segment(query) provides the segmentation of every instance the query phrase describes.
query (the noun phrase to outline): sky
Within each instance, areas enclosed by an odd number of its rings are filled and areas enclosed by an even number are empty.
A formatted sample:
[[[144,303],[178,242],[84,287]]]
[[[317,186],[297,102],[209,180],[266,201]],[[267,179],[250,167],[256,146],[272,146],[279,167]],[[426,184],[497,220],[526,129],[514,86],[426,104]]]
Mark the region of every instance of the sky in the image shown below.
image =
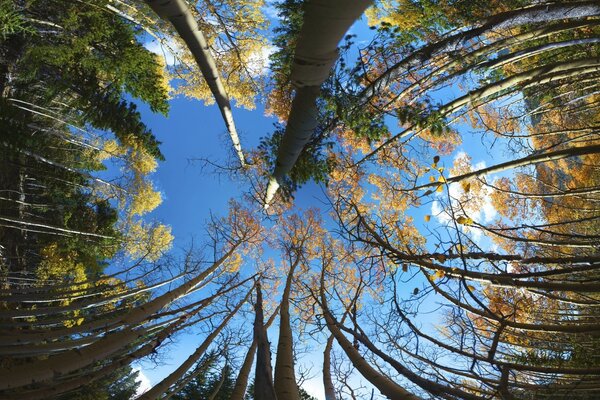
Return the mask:
[[[162,143],[161,150],[167,160],[160,163],[152,178],[156,188],[162,192],[163,203],[146,217],[170,225],[174,237],[173,252],[182,252],[193,242],[201,242],[204,235],[204,227],[211,214],[222,215],[226,213],[229,199],[241,196],[246,188],[223,175],[214,174],[210,168],[203,169],[199,159],[207,158],[216,163],[223,164],[232,157],[230,140],[217,106],[206,106],[200,101],[178,97],[170,100],[170,109],[168,117],[152,113],[147,106],[140,104],[139,109],[142,114],[142,119]],[[169,347],[163,365],[157,366],[150,362],[144,362],[136,366],[141,382],[139,391],[143,391],[159,381],[171,371],[193,351],[199,342],[198,338],[188,335],[180,335],[176,344]],[[268,136],[273,132],[276,119],[265,115],[263,104],[257,104],[257,108],[253,110],[234,108],[233,113],[242,146],[245,150],[256,147],[262,137]],[[324,197],[322,188],[313,183],[307,183],[296,195],[296,203],[303,208],[322,204]],[[315,377],[302,384],[305,390],[319,399],[324,397],[317,363],[321,363],[319,354],[307,363],[315,363],[313,370]],[[163,55],[168,65],[172,65],[177,60],[155,42],[149,41],[145,46],[156,54]],[[271,1],[266,3],[265,14],[272,19],[277,17]],[[268,333],[274,349],[276,345],[276,331],[273,327]]]
[[[206,106],[200,101],[178,97],[170,101],[170,111],[168,117],[152,113],[145,105],[139,105],[143,120],[161,142],[161,150],[166,159],[152,176],[155,187],[162,192],[163,203],[147,217],[171,226],[175,238],[172,252],[178,253],[188,248],[192,241],[201,243],[204,233],[204,227],[211,214],[225,215],[229,199],[239,197],[245,189],[244,185],[223,175],[214,174],[210,168],[203,168],[198,159],[207,159],[222,164],[232,157],[230,141],[218,108],[214,106]],[[151,383],[156,383],[172,370],[194,350],[200,339],[191,335],[183,335],[178,338],[178,344],[170,346],[163,365],[155,366],[147,361],[136,367],[140,372],[141,390],[147,389]],[[274,118],[265,116],[263,106],[258,104],[255,110],[234,109],[234,116],[243,148],[247,150],[257,146],[261,137],[269,135],[273,130]],[[482,146],[476,135],[467,138],[452,155],[442,158],[439,165],[449,168],[457,157],[471,153],[475,167],[483,167],[503,160],[502,154],[498,152],[492,154],[481,151]],[[424,216],[430,214],[434,223],[443,224],[448,223],[448,216],[441,210],[439,201],[434,196],[428,206],[413,211],[413,215],[419,228],[432,227],[424,221]],[[304,208],[321,205],[324,199],[323,188],[311,182],[302,187],[297,194],[296,204]],[[308,356],[305,361],[313,364],[313,378],[305,382],[303,386],[309,393],[322,400],[323,396],[320,374],[321,351],[316,354]],[[496,216],[489,199],[480,210],[474,210],[474,219],[488,222]],[[171,56],[166,54],[154,43],[148,42],[146,47],[159,54],[165,54],[168,65],[176,61]],[[353,33],[363,34],[368,31],[362,22],[352,28]],[[491,245],[474,231],[473,238],[486,246]],[[273,328],[269,333],[274,351],[276,344],[276,336]],[[458,185],[451,185],[450,194],[456,195],[461,190]],[[266,11],[271,18],[276,18],[271,6]]]

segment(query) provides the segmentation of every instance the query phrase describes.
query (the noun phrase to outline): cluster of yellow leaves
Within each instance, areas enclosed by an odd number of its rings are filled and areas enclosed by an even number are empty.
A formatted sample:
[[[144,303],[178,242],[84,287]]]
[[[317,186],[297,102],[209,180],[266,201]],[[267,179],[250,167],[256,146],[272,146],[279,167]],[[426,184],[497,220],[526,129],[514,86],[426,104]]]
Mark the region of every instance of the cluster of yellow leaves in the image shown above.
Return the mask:
[[[145,150],[142,144],[138,139],[131,135],[130,135],[123,139],[123,147],[119,152],[128,152],[129,154],[128,159],[130,167],[135,175],[146,175],[155,171],[157,166],[157,162],[155,158]]]
[[[170,248],[173,240],[170,227],[160,224],[146,224],[141,221],[136,221],[131,224],[126,232],[125,249],[130,256],[134,258],[145,258],[151,260],[156,260],[165,252]]]
[[[468,114],[472,127],[476,129],[481,129],[487,132],[493,133],[497,136],[511,136],[520,131],[519,119],[513,115],[514,113],[510,108],[506,107],[501,108],[488,105],[482,105],[469,110]]]
[[[422,12],[416,4],[409,0],[384,0],[377,2],[377,5],[370,8],[366,11],[367,21],[370,26],[375,26],[382,23],[386,23],[406,31],[413,29],[419,26],[421,20]]]
[[[160,192],[154,190],[151,182],[147,181],[140,181],[136,187],[135,194],[131,199],[128,209],[128,213],[131,215],[143,215],[153,210],[162,203],[162,197]]]
[[[69,295],[75,296],[79,293],[83,294],[88,287],[85,265],[74,260],[77,256],[76,252],[66,252],[61,251],[56,243],[52,243],[41,250],[41,260],[36,271],[37,278],[40,285],[46,285],[58,282],[59,285],[69,284],[72,285],[65,290],[74,292]],[[77,310],[69,313],[69,318],[65,318],[64,323],[65,327],[70,327],[81,324],[84,319],[80,317],[81,312]],[[71,300],[63,300],[59,303],[63,306],[70,304]]]
[[[159,224],[147,224],[137,218],[152,211],[162,203],[162,194],[155,189],[148,175],[155,171],[157,167],[157,160],[145,149],[140,141],[131,134],[122,139],[120,144],[113,140],[108,140],[103,143],[103,147],[98,157],[104,159],[111,157],[119,157],[124,164],[122,170],[128,177],[124,186],[124,190],[120,191],[118,204],[123,211],[125,220],[120,225],[125,235],[124,249],[132,257],[146,257],[152,260],[157,258],[170,247],[173,237],[169,228]]]
[[[428,129],[424,129],[419,135],[422,140],[426,141],[431,149],[436,152],[443,155],[448,155],[452,153],[462,142],[462,136],[456,130],[452,129],[447,131],[442,135],[435,133]]]
[[[247,0],[243,1],[225,0],[220,2],[217,8],[210,0],[202,0],[197,2],[196,7],[199,26],[206,36],[226,90],[231,99],[239,106],[250,109],[254,109],[254,98],[262,88],[262,74],[267,62],[268,41],[260,33],[267,28],[267,23],[262,11],[264,0]],[[188,52],[184,52],[181,56],[182,64],[177,66],[171,71],[171,78],[181,80],[174,93],[201,100],[208,104],[214,103],[214,98],[192,55]],[[179,48],[187,48],[182,43]]]
[[[224,262],[223,266],[223,270],[228,273],[234,273],[238,272],[244,260],[243,259],[242,255],[237,252],[233,254]]]
[[[100,151],[96,152],[95,157],[96,161],[101,162],[113,157],[118,157],[122,156],[126,153],[126,149],[118,144],[116,141],[111,139],[112,140],[107,140],[100,144]]]

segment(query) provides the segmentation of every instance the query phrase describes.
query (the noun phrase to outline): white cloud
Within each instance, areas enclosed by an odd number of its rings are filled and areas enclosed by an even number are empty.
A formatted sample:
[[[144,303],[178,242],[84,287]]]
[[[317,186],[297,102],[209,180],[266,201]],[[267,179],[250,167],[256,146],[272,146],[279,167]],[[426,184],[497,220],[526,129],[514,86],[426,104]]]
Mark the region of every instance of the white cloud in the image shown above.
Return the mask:
[[[136,398],[138,397],[147,391],[152,387],[151,381],[146,377],[140,367],[135,367],[134,366],[133,371],[139,371],[136,381],[141,383],[140,384],[136,392],[135,397]]]
[[[176,43],[171,39],[166,41],[162,43],[155,39],[147,42],[143,45],[147,50],[164,58],[167,65],[171,66],[179,64],[179,60],[173,52],[178,52],[180,50]]]
[[[483,213],[483,217],[482,221],[488,223],[486,222],[491,222],[496,217],[498,213],[497,211],[491,202],[490,195],[491,190],[488,190],[488,193],[486,193],[486,197],[483,205],[481,209],[482,213]]]
[[[473,170],[478,170],[486,168],[486,164],[485,161],[481,161],[473,165]]]
[[[466,152],[464,151],[460,151],[456,153],[454,159],[454,163],[455,163],[459,160],[463,158],[467,158],[468,156]]]
[[[481,230],[476,228],[467,228],[466,230],[470,235],[471,240],[480,245],[480,244],[483,234]]]
[[[278,12],[277,8],[275,6],[276,2],[274,1],[267,1],[266,0],[265,5],[262,9],[264,13],[268,18],[277,20],[278,18],[279,20]]]
[[[306,379],[302,384],[302,388],[309,394],[314,397],[318,399],[324,399],[325,397],[323,385],[322,381],[319,376],[314,378]]]
[[[450,183],[448,187],[447,195],[449,195],[452,209],[448,206],[443,206],[442,201],[436,198],[431,205],[431,213],[440,224],[448,224],[451,220],[452,211],[456,217],[464,214],[476,222],[483,224],[489,223],[495,219],[498,213],[491,200],[492,189],[484,185],[476,194],[472,192],[468,194],[465,192],[461,183]],[[480,229],[461,225],[460,229],[470,237],[473,241],[481,245],[485,244],[483,240],[486,236],[485,232]],[[454,158],[454,164],[464,160],[470,160],[470,158],[465,152],[461,151],[456,154]],[[480,161],[471,165],[470,171],[486,168],[486,161]],[[439,198],[446,195],[445,191],[441,193],[436,193],[436,197]],[[474,194],[477,198],[473,198]]]
[[[448,223],[451,219],[450,215],[443,209],[439,200],[434,200],[431,205],[431,213],[436,219],[440,224],[444,224]]]
[[[276,51],[276,47],[272,45],[267,45],[262,47],[260,52],[257,52],[250,57],[248,61],[247,67],[251,74],[255,77],[262,76],[267,74],[270,63],[270,56]]]

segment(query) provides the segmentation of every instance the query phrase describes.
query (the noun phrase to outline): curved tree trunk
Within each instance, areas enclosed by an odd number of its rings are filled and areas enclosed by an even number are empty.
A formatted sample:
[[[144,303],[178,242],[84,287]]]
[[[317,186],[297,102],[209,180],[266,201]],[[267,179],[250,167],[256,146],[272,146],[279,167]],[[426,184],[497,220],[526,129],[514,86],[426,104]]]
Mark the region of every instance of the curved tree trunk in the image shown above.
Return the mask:
[[[185,361],[180,364],[178,368],[160,382],[152,387],[151,389],[139,397],[138,400],[154,400],[162,396],[172,385],[176,384],[178,380],[182,378],[185,373],[199,360],[222,330],[236,314],[249,297],[252,292],[253,288],[251,288],[246,295],[224,319],[205,339],[197,349]]]
[[[503,95],[527,88],[558,80],[577,77],[583,74],[594,73],[600,72],[600,58],[591,58],[572,61],[562,62],[535,68],[512,76],[490,84],[470,92],[443,105],[436,111],[444,116],[451,114],[468,105],[483,101],[487,101],[494,96]],[[409,135],[420,133],[424,128],[413,125],[386,140],[380,145],[369,153],[362,157],[355,165],[358,165],[371,158],[391,143]]]
[[[255,377],[254,398],[262,400],[277,400],[273,384],[271,362],[270,344],[268,340],[266,329],[263,322],[264,320],[262,304],[262,295],[260,281],[256,286],[257,297],[255,307],[254,337],[257,344],[257,357],[255,373]]]
[[[132,352],[116,360],[111,361],[109,364],[94,372],[73,378],[66,381],[54,384],[45,388],[13,395],[9,395],[4,399],[9,400],[44,400],[54,398],[64,393],[80,388],[106,376],[122,367],[129,365],[133,361],[139,359],[148,355],[157,349],[161,344],[165,340],[179,328],[183,322],[194,314],[189,314],[172,323],[160,332],[149,342]]]
[[[96,342],[76,352],[62,354],[39,361],[23,364],[10,369],[0,371],[0,390],[10,389],[40,382],[52,380],[55,376],[70,373],[79,369],[84,368],[95,362],[103,360],[144,335],[144,329],[135,330],[131,327],[136,327],[150,316],[177,299],[182,297],[191,291],[223,263],[236,249],[238,245],[234,245],[230,250],[210,267],[191,280],[135,309],[121,318],[121,324],[126,328],[120,331],[108,334]]]
[[[325,396],[325,400],[336,400],[335,391],[331,374],[331,352],[334,340],[334,336],[330,335],[327,341],[323,354],[324,355],[323,362],[323,381]]]
[[[280,321],[279,334],[274,375],[274,386],[278,399],[295,400],[300,400],[300,393],[296,381],[294,367],[293,344],[293,336],[290,322],[289,303],[290,293],[295,269],[299,263],[300,259],[297,255],[296,261],[290,265],[290,269],[287,276],[285,287],[283,291],[280,309]]]
[[[426,59],[443,52],[459,48],[465,43],[488,32],[496,32],[527,24],[550,22],[569,19],[580,19],[600,15],[600,5],[593,1],[546,4],[542,4],[504,12],[491,17],[485,23],[478,27],[452,35],[440,41],[424,47],[390,68],[370,83],[359,96],[362,104],[371,97],[380,93],[392,83],[397,77],[408,69],[419,65]]]
[[[287,126],[279,148],[275,168],[268,185],[265,197],[265,208],[267,208],[275,195],[285,175],[289,173],[297,160],[302,150],[311,137],[317,125],[317,109],[316,100],[320,92],[320,85],[326,80],[337,57],[337,44],[356,19],[360,17],[366,8],[371,4],[373,0],[310,0],[305,4],[304,21],[298,39],[290,80],[297,90],[292,104]]]
[[[257,342],[254,338],[253,341],[247,352],[242,365],[240,369],[232,392],[229,400],[244,400],[244,398],[248,384],[249,377],[253,363],[257,348]],[[278,314],[278,309],[276,309],[265,325],[265,329],[268,329]]]
[[[219,72],[215,61],[210,51],[207,41],[199,27],[188,6],[184,0],[146,0],[146,2],[161,18],[169,20],[186,44],[194,57],[213,95],[222,115],[232,141],[236,154],[243,168],[247,165],[244,157],[234,121],[229,97],[221,80]]]
[[[328,328],[357,371],[383,394],[390,399],[399,400],[421,400],[420,398],[412,394],[372,367],[362,356],[349,340],[345,336],[338,327],[328,308],[327,303],[324,286],[324,277],[323,273],[321,277],[320,292],[321,304],[325,320]]]

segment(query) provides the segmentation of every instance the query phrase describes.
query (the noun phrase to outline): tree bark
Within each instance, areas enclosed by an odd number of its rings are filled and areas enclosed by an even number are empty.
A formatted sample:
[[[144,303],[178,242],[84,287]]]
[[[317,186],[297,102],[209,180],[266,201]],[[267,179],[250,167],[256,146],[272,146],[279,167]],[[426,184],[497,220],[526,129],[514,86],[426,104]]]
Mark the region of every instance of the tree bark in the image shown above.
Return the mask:
[[[257,340],[254,338],[252,343],[247,352],[242,365],[240,369],[232,392],[229,400],[244,400],[244,395],[245,397],[249,377],[253,363],[257,348]],[[278,310],[275,310],[265,325],[265,329],[268,329],[278,314]]]
[[[264,320],[262,304],[262,295],[260,282],[258,282],[256,287],[257,297],[255,307],[254,337],[257,344],[257,359],[255,369],[255,377],[254,398],[264,400],[278,400],[274,388],[272,375],[271,360],[270,344],[268,340],[266,329],[263,322]]]
[[[290,293],[295,269],[299,263],[300,259],[296,254],[296,260],[290,266],[282,296],[280,311],[280,321],[279,334],[274,373],[274,387],[278,399],[295,400],[300,400],[300,395],[295,376],[294,366],[293,345],[293,335],[290,322],[289,301]]]
[[[161,18],[169,20],[186,44],[194,57],[212,93],[219,108],[228,131],[235,151],[242,167],[246,167],[246,162],[244,157],[234,121],[229,97],[225,88],[221,80],[217,66],[203,33],[199,28],[197,23],[193,16],[191,11],[184,0],[146,0],[146,2]]]
[[[148,391],[141,395],[137,400],[155,400],[168,391],[170,387],[183,377],[186,372],[191,369],[194,364],[199,360],[222,330],[245,303],[248,299],[254,288],[253,286],[247,293],[245,297],[236,306],[224,319],[205,339],[201,344],[185,361],[180,364],[178,368]]]
[[[306,3],[303,24],[297,42],[290,80],[297,90],[292,104],[290,113],[282,141],[279,148],[275,167],[267,188],[265,198],[265,209],[269,206],[283,180],[284,176],[290,172],[303,149],[310,139],[318,123],[317,118],[318,113],[316,100],[320,92],[320,86],[327,78],[331,69],[337,58],[337,45],[347,31],[354,22],[372,2],[372,0],[311,0]]]
[[[126,329],[108,334],[97,342],[78,351],[59,355],[45,359],[19,365],[13,368],[0,371],[0,390],[10,389],[32,384],[51,380],[58,376],[72,372],[85,367],[95,362],[105,359],[140,337],[141,332],[130,327],[136,327],[147,318],[175,300],[184,296],[191,291],[223,263],[236,249],[238,245],[234,245],[229,251],[210,267],[189,281],[149,302],[144,304],[125,315],[120,321]]]
[[[329,330],[358,372],[384,395],[393,400],[421,400],[419,397],[412,394],[402,387],[398,385],[390,379],[373,368],[362,356],[348,339],[344,335],[337,326],[328,308],[325,293],[324,284],[324,272],[321,276],[320,292],[321,304],[323,310],[323,314]]]
[[[335,389],[332,378],[331,373],[331,352],[333,344],[335,338],[331,334],[327,340],[325,348],[323,354],[323,381],[325,396],[325,400],[336,400]]]

